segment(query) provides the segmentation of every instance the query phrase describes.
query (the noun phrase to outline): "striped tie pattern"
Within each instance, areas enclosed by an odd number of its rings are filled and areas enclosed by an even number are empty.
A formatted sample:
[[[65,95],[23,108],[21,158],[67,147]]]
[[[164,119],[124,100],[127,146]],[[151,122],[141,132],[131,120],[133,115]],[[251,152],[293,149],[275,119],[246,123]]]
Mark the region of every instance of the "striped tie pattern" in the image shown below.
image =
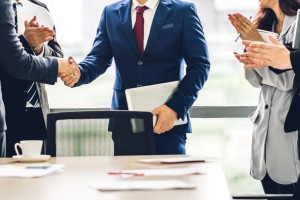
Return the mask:
[[[35,107],[39,101],[39,97],[36,84],[35,82],[30,82],[28,87],[27,94],[27,102],[28,102],[33,106]]]
[[[37,87],[35,82],[29,82],[28,86],[27,87],[27,102],[28,102],[33,106],[35,107],[39,101],[39,96],[37,91]],[[18,31],[18,24],[17,9],[17,5],[23,5],[19,3],[13,3],[13,8],[15,15],[15,23],[17,33]]]

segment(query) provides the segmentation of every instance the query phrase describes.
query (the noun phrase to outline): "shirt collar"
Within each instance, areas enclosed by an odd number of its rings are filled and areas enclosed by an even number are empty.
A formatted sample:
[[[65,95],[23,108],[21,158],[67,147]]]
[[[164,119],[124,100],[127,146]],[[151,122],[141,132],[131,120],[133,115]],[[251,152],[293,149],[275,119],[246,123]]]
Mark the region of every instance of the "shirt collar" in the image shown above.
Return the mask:
[[[136,0],[132,0],[132,3],[131,10],[135,10],[137,6],[146,6],[151,10],[155,9],[155,8],[159,2],[159,0],[149,0],[144,4],[143,5],[141,4]]]
[[[13,3],[17,3],[23,5],[24,0],[18,0],[20,1],[12,0],[10,1]]]

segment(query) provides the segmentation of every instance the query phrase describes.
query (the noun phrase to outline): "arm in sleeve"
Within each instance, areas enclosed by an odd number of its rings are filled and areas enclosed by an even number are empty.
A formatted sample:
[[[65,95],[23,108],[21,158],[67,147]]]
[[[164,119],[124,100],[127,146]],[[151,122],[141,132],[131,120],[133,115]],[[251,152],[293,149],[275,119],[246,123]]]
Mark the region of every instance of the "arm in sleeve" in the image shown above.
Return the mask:
[[[264,68],[256,69],[256,71],[262,78],[262,83],[276,88],[282,91],[289,91],[293,89],[293,83],[295,74],[293,70],[291,70],[278,74],[277,74],[272,71],[267,67],[262,67]]]
[[[196,9],[194,4],[189,4],[186,8],[184,21],[182,33],[183,34],[182,39],[183,55],[187,66],[186,70],[186,74],[179,84],[177,91],[173,95],[171,99],[165,104],[177,113],[178,118],[184,119],[188,111],[196,100],[198,96],[198,92],[202,89],[208,77],[209,72],[210,68],[210,62],[209,62],[207,45],[204,34],[202,26],[200,20],[197,15]]]
[[[260,88],[262,84],[262,77],[253,69],[245,69],[245,77],[246,79],[253,87]]]
[[[293,69],[296,75],[299,75],[300,73],[300,50],[296,51],[294,51],[290,53],[291,65],[292,63]]]
[[[112,58],[113,56],[106,28],[106,8],[105,8],[102,14],[96,37],[91,51],[90,52],[87,56],[79,65],[81,76],[79,82],[74,86],[78,86],[83,84],[87,84],[93,81],[107,70],[107,68],[111,66]]]
[[[44,83],[53,84],[57,81],[58,64],[57,60],[53,58],[40,58],[32,56],[25,52],[25,51],[17,36],[15,29],[12,7],[10,1],[5,1],[0,4],[0,64],[7,73],[17,78]]]

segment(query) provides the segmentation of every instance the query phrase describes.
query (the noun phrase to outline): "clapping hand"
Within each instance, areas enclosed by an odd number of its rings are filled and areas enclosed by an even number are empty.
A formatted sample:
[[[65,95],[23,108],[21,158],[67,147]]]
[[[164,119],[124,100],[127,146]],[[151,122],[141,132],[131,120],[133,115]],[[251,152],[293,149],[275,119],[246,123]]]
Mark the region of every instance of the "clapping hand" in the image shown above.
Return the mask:
[[[263,40],[254,24],[252,22],[242,15],[238,13],[234,14],[228,14],[228,18],[238,33],[240,33],[240,37],[244,40],[259,41],[263,41]]]
[[[272,44],[268,44],[260,42],[244,41],[243,42],[243,43],[246,47],[246,53],[240,55],[240,60],[244,63],[244,67],[247,68],[259,68],[267,66],[271,66],[274,68],[282,70],[287,69],[291,69],[292,67],[290,59],[290,52],[283,44],[273,37],[269,36],[270,41],[271,40]]]
[[[27,41],[30,45],[34,51],[36,55],[39,55],[43,50],[43,43],[52,40],[56,32],[48,27],[40,26],[40,25],[37,21],[37,19],[35,15],[32,20],[28,22],[29,21],[25,21],[24,26],[25,24],[25,30],[24,34],[23,34]]]
[[[153,110],[153,115],[158,117],[157,123],[156,124],[154,128],[154,133],[159,134],[165,133],[173,128],[175,123],[177,119],[177,113],[166,105],[163,105]]]
[[[72,57],[68,57],[70,58],[68,60],[60,58],[56,59],[58,60],[58,75],[67,86],[72,87],[77,83],[81,76],[80,71],[78,66]]]

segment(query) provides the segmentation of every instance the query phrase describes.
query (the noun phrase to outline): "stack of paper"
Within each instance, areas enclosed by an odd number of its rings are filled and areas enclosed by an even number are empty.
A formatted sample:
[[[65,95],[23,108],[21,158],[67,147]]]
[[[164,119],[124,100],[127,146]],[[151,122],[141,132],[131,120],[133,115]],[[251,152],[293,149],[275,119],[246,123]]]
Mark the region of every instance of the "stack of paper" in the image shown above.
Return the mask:
[[[186,182],[178,180],[147,180],[143,181],[118,181],[106,182],[108,181],[102,182],[98,182],[90,183],[89,185],[93,188],[102,191],[114,191],[135,190],[158,190],[179,189],[195,189],[195,186]]]
[[[25,178],[32,178],[41,177],[52,174],[57,172],[61,172],[63,170],[64,166],[63,164],[49,164],[47,165],[25,165],[27,166],[21,165],[8,165],[0,166],[0,177],[6,177]]]
[[[200,170],[192,168],[168,168],[166,169],[151,169],[133,170],[124,170],[116,172],[110,172],[108,173],[114,175],[133,176],[183,176],[188,175],[199,174],[201,173]]]
[[[170,164],[182,163],[197,162],[205,162],[210,161],[217,160],[217,158],[209,157],[199,157],[191,156],[188,156],[184,157],[180,157],[162,158],[144,159],[139,160],[139,162],[148,163],[153,163]]]

